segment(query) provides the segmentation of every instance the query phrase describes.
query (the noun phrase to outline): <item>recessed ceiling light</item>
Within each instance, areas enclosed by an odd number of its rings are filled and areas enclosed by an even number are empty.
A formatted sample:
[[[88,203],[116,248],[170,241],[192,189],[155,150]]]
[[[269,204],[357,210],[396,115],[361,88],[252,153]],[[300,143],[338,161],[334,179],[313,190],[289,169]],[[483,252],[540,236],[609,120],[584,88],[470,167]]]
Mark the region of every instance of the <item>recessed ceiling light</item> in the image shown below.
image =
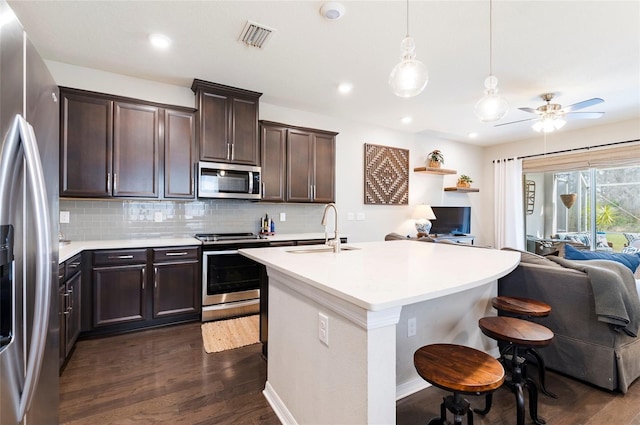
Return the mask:
[[[413,120],[414,119],[410,116],[406,116],[402,118],[401,121],[404,124],[408,124],[412,122]]]
[[[167,49],[171,44],[171,39],[168,37],[162,34],[158,33],[154,33],[154,34],[149,35],[149,40],[150,42],[155,48],[160,49]]]
[[[343,94],[347,94],[351,92],[353,88],[353,84],[348,82],[344,82],[339,84],[338,89],[339,93]]]
[[[474,132],[472,132],[468,134],[468,138],[473,139],[477,138],[478,137],[478,133]]]

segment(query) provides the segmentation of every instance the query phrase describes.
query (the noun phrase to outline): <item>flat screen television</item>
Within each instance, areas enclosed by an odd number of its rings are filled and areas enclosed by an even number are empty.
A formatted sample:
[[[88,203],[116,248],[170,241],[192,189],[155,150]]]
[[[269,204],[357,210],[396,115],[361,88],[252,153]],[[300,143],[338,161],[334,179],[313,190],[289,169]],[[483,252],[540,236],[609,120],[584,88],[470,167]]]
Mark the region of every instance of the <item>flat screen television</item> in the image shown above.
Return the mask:
[[[432,226],[430,233],[433,234],[451,234],[455,235],[460,234],[470,234],[471,211],[471,207],[465,207],[443,206],[439,207],[431,206],[436,218],[435,220],[431,220]]]

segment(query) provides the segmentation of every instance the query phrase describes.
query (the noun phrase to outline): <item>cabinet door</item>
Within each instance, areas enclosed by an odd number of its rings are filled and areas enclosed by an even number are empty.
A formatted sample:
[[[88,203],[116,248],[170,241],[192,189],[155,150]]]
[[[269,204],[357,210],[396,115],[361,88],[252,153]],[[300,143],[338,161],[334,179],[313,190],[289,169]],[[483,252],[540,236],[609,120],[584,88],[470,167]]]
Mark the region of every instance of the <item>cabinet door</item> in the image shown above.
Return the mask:
[[[60,196],[95,197],[106,197],[111,196],[112,150],[113,101],[98,97],[67,93],[61,90],[60,161]]]
[[[172,110],[164,110],[164,147],[165,151],[164,172],[164,198],[184,198],[193,199],[195,195],[195,119],[194,113]]]
[[[288,129],[287,146],[287,200],[293,202],[310,202],[312,199],[312,182],[313,160],[313,137],[311,133],[294,129]]]
[[[67,314],[66,293],[66,289],[65,285],[60,285],[58,294],[59,306],[59,327],[60,331],[59,336],[59,367],[62,367],[66,358],[66,318]]]
[[[128,197],[132,196],[153,197],[158,197],[159,161],[159,135],[158,108],[151,106],[121,103],[116,103],[114,117],[113,186],[113,196]]]
[[[230,104],[231,110],[230,116],[231,120],[231,154],[230,158],[231,162],[252,165],[258,165],[259,161],[258,117],[258,100],[238,98],[231,98]]]
[[[168,263],[154,265],[153,309],[153,318],[157,318],[188,313],[194,313],[200,310],[199,293],[200,287],[198,277],[199,265],[198,261],[189,261],[191,262]]]
[[[199,125],[200,160],[205,161],[217,161],[228,162],[231,152],[229,129],[229,109],[228,105],[229,99],[227,96],[203,92],[200,92],[199,113],[200,120]]]
[[[131,266],[109,267],[94,267],[93,272],[94,310],[94,323],[96,327],[130,322],[141,321],[145,319],[145,265],[132,265]]]
[[[287,132],[286,128],[277,126],[263,125],[261,128],[261,162],[262,200],[267,201],[285,201],[286,156],[286,138]]]
[[[81,293],[81,273],[78,273],[66,282],[66,288],[68,308],[68,313],[66,317],[66,357],[70,354],[78,338],[81,328],[81,305],[80,301]]]
[[[331,135],[319,134],[314,134],[314,181],[313,202],[322,203],[330,203],[335,201],[335,137]]]

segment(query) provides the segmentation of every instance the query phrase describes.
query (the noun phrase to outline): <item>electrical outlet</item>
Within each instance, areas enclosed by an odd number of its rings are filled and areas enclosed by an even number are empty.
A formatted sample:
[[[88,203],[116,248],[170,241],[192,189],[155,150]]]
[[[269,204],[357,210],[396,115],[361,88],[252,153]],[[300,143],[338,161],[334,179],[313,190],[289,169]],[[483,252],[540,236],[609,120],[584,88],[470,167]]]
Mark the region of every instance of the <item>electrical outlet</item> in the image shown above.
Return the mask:
[[[328,316],[324,314],[319,312],[318,319],[318,336],[319,340],[327,346],[329,346],[329,320]]]
[[[59,214],[59,222],[63,224],[68,223],[70,223],[70,212],[68,211],[60,211]]]
[[[163,213],[159,211],[154,213],[154,221],[157,222],[163,222]]]
[[[355,214],[352,212],[348,212],[347,215],[347,219],[348,221],[352,221],[355,220]]]
[[[286,214],[285,212],[281,212],[279,215],[280,222],[285,222],[286,220]]]
[[[410,318],[408,319],[407,336],[410,337],[411,337],[416,335],[417,327],[416,318]]]
[[[361,212],[360,212],[356,214],[356,218],[358,221],[362,221],[365,220],[365,213]]]

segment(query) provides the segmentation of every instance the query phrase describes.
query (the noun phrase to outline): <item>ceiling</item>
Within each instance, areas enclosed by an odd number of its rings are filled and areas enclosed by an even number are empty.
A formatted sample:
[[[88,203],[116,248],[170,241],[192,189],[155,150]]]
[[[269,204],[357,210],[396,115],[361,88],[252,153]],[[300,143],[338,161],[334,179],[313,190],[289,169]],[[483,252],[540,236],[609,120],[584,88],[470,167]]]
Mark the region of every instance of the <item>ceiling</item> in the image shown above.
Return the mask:
[[[500,127],[478,121],[473,112],[475,103],[483,96],[483,83],[489,72],[489,1],[410,1],[409,6],[409,32],[417,44],[417,57],[429,68],[429,82],[422,94],[410,99],[397,98],[387,84],[390,71],[400,59],[400,43],[407,31],[405,1],[342,1],[346,12],[340,20],[328,21],[318,13],[323,1],[8,1],[45,59],[187,87],[196,78],[264,93],[263,102],[404,131],[481,145],[488,145],[536,137],[529,121]],[[606,101],[582,111],[604,111],[604,118],[569,122],[561,131],[640,118],[640,1],[529,1],[495,0],[493,4],[493,72],[499,79],[500,92],[510,104],[510,112],[499,123],[528,119],[533,116],[516,108],[542,106],[541,93],[555,92],[557,104],[568,105],[598,96]],[[238,39],[247,19],[277,29],[262,49],[244,46]],[[167,51],[152,50],[147,41],[148,34],[161,31],[174,41]],[[350,81],[354,89],[347,96],[337,93],[338,83]],[[414,118],[408,125],[400,122],[405,115]],[[479,133],[476,139],[467,138],[470,132]]]

